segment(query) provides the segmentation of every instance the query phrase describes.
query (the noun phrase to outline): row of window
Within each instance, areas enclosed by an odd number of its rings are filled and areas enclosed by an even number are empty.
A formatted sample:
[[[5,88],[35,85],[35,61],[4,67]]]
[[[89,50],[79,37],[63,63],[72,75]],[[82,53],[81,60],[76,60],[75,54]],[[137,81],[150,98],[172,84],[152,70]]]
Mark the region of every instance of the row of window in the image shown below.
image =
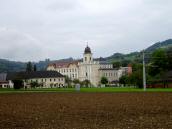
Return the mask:
[[[76,67],[75,69],[62,69],[56,70],[60,73],[64,73],[73,72],[77,72],[77,71]]]
[[[47,82],[48,81],[52,82],[55,81],[53,82],[60,81],[64,81],[64,79],[62,78],[54,79],[56,78],[52,79],[41,79],[41,82]],[[37,78],[35,81],[38,82]],[[31,82],[34,82],[32,79]]]
[[[65,85],[61,84],[52,84],[51,87],[55,87],[53,88],[58,87],[63,87]]]
[[[70,73],[69,78],[77,78],[77,74],[71,74]]]
[[[100,68],[113,68],[113,65],[101,65]]]
[[[106,77],[110,77],[114,76],[117,77],[118,75],[118,73],[113,73],[115,74],[111,73],[104,73],[105,78]]]

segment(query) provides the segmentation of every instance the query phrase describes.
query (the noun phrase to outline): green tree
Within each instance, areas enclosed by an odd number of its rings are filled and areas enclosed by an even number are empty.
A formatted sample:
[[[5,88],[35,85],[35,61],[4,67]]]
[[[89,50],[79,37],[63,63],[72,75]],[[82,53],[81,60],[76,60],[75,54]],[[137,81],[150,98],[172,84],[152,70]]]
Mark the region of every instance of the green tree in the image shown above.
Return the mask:
[[[143,88],[143,70],[138,69],[138,70],[133,73],[130,77],[130,81],[132,78],[132,84],[139,88]]]
[[[106,77],[102,77],[101,80],[101,84],[105,84],[104,85],[108,84],[108,79]]]
[[[91,84],[91,82],[90,81],[86,79],[87,80],[82,81],[81,84],[81,85],[85,87],[89,87]]]
[[[37,83],[39,82],[32,82],[30,83],[31,87],[31,88],[35,88],[41,86]]]
[[[126,85],[127,84],[135,86],[139,88],[143,88],[143,65],[139,63],[133,63],[132,65],[132,69],[133,71],[131,75],[121,77],[120,79],[120,83]]]
[[[33,70],[36,71],[37,71],[37,66],[35,64]]]
[[[80,84],[80,83],[79,79],[74,79],[73,82],[75,84]]]
[[[151,76],[155,76],[166,71],[168,67],[168,60],[166,51],[163,49],[159,49],[155,51],[152,55],[151,60],[151,64],[149,68],[149,73]]]
[[[167,68],[168,70],[172,70],[172,47],[170,47],[167,51],[167,62],[168,60]]]
[[[14,84],[14,89],[19,89],[23,87],[23,81],[19,79],[15,79],[17,80],[12,80],[12,81]]]
[[[131,61],[125,59],[121,61],[121,66],[123,67],[127,67],[129,63],[130,65]]]
[[[128,77],[125,75],[121,77],[120,76],[119,83],[124,85],[125,87],[128,82]]]
[[[113,68],[120,68],[121,66],[121,62],[113,62]]]
[[[26,70],[27,72],[31,72],[33,69],[32,63],[30,62],[28,62],[26,66]]]
[[[66,86],[71,86],[72,80],[67,76],[65,76],[65,83],[68,85]]]

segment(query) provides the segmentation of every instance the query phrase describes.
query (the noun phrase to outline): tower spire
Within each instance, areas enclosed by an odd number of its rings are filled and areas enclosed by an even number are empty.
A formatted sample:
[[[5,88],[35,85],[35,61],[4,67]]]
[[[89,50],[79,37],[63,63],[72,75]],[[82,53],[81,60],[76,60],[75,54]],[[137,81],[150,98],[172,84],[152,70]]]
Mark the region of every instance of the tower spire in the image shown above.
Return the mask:
[[[88,41],[86,42],[87,44],[87,48],[88,46]]]

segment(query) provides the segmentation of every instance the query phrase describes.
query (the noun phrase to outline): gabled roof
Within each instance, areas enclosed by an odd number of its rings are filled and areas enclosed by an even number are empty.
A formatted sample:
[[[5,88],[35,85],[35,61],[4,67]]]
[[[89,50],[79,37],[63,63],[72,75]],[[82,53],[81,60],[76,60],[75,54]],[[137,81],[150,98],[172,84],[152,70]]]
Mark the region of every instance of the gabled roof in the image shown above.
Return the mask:
[[[53,66],[55,68],[68,68],[71,64],[75,64],[78,68],[78,62],[80,61],[74,61],[70,62],[61,62],[49,64],[49,66]]]
[[[61,77],[65,77],[63,75],[58,72],[54,71],[35,71],[37,72],[34,71],[32,72],[18,72],[8,73],[7,76],[7,80],[23,79],[27,79],[42,78],[52,78]]]

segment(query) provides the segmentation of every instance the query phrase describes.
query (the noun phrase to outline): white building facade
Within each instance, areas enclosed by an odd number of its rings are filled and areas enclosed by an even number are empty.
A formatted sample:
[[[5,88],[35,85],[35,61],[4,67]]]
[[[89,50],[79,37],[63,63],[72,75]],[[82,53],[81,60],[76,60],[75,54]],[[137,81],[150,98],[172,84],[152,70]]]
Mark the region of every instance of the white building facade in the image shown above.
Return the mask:
[[[130,72],[132,72],[131,69],[131,67],[122,67],[118,69],[113,68],[113,64],[98,60],[98,61],[93,59],[93,55],[91,51],[90,47],[87,46],[84,51],[83,57],[82,61],[64,62],[49,64],[49,66],[47,68],[48,71],[57,71],[61,73],[63,75],[68,76],[71,80],[78,79],[79,79],[80,81],[89,80],[94,87],[98,87],[99,84],[100,86],[100,82],[102,77],[106,77],[108,79],[109,83],[112,83],[114,81],[119,81],[119,79],[122,75],[127,74]]]
[[[37,84],[37,88],[58,88],[65,87],[65,77],[61,74],[59,72],[53,71],[33,71],[29,72],[19,72],[7,73],[5,79],[5,80],[3,84],[1,80],[0,83],[0,88],[14,88],[15,84],[14,80],[22,80],[21,87],[26,88],[31,88],[33,83],[35,83]],[[1,73],[0,75],[1,77]]]

